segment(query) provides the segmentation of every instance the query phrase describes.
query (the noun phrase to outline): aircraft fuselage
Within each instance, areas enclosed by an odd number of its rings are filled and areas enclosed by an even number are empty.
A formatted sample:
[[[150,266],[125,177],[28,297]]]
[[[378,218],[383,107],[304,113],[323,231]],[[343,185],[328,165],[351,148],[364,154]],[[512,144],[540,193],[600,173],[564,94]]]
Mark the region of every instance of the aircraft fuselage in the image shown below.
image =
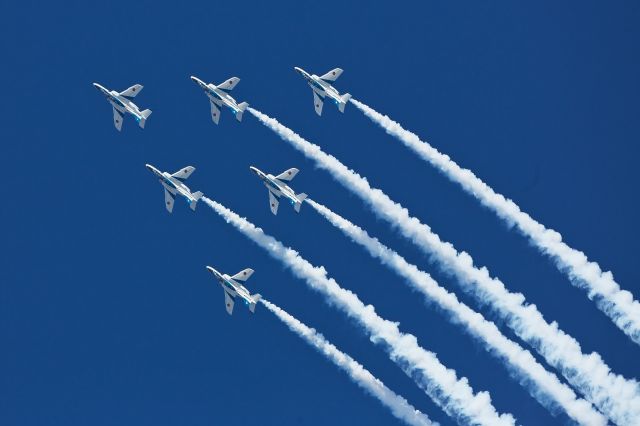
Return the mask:
[[[270,192],[271,192],[278,198],[285,197],[293,205],[300,202],[299,201],[294,191],[287,185],[277,180],[273,175],[269,174],[265,174],[261,171],[254,167],[250,167],[253,172],[258,175]]]
[[[295,66],[295,70],[303,76],[313,91],[323,98],[327,96],[331,99],[338,105],[341,101],[339,92],[331,85],[316,75],[315,74],[311,75],[305,71]]]
[[[212,102],[219,106],[226,106],[235,114],[241,110],[234,98],[229,95],[228,93],[212,84],[206,84],[201,80],[195,77],[191,77],[205,92]]]
[[[129,99],[121,95],[116,91],[110,91],[98,83],[94,83],[94,86],[100,90],[104,95],[112,106],[121,113],[124,114],[128,113],[135,117],[136,120],[139,121],[143,118],[142,114],[138,107]]]
[[[231,297],[235,298],[239,296],[247,305],[254,303],[249,292],[245,287],[233,280],[230,276],[226,274],[222,274],[213,268],[207,267],[214,275],[222,287],[224,291],[228,293]]]
[[[158,170],[158,169],[151,165],[147,164],[146,167],[155,174],[158,178],[163,187],[173,195],[179,194],[183,196],[187,201],[190,204],[195,201],[197,201],[193,195],[188,187],[182,182],[178,179],[172,176],[167,172],[162,172]]]

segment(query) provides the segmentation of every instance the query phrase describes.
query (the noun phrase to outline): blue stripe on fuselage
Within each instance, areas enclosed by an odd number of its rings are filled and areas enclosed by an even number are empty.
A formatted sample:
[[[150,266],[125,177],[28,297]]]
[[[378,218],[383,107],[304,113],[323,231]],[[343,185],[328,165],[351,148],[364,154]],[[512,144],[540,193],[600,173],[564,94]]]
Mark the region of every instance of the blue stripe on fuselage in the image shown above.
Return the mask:
[[[324,92],[325,92],[325,89],[318,83],[315,80],[311,79],[310,80],[310,84],[320,90]]]

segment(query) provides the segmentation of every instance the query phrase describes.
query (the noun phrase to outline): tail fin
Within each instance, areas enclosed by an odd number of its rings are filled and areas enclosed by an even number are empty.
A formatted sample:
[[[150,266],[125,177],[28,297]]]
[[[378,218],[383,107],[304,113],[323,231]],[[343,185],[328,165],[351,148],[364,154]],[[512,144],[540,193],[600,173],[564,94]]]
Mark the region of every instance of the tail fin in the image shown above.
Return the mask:
[[[294,206],[295,211],[298,212],[299,212],[302,204],[307,197],[307,194],[303,193],[299,193],[301,194],[297,194],[296,197],[298,200],[298,201]]]
[[[138,123],[140,127],[144,129],[146,122],[146,121],[150,115],[151,115],[152,111],[148,109],[145,110],[141,112],[141,114],[142,117],[139,119]]]
[[[258,302],[262,297],[260,294],[255,294],[250,297],[253,299],[253,304],[252,302],[249,306],[251,313],[254,313],[255,309],[256,306]]]
[[[340,97],[341,100],[339,104],[338,105],[339,111],[343,113],[346,105],[349,100],[351,99],[351,96],[348,92]]]
[[[194,211],[195,211],[197,204],[197,203],[202,196],[204,195],[202,192],[198,191],[194,193],[192,193],[192,195],[194,198],[194,199],[190,204],[190,208]]]
[[[239,109],[239,111],[235,113],[236,118],[238,121],[242,121],[242,116],[246,109],[249,105],[247,102],[243,102],[238,105]]]

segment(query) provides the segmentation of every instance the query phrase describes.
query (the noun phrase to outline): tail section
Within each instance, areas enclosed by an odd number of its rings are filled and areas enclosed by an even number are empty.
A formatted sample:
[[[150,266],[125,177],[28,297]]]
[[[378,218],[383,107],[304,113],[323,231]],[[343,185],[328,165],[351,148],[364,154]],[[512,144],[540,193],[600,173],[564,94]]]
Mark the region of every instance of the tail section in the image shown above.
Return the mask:
[[[237,120],[241,122],[242,120],[243,113],[244,113],[246,109],[249,105],[247,102],[243,102],[238,105],[239,109],[239,110],[235,115]]]
[[[303,193],[299,194],[297,194],[296,197],[298,200],[299,201],[295,203],[294,206],[295,211],[299,213],[301,206],[304,201],[307,197],[307,194]]]
[[[190,208],[194,211],[195,211],[197,204],[197,203],[202,196],[204,195],[202,192],[198,191],[194,193],[192,193],[192,195],[194,199],[191,203],[190,201]]]
[[[260,294],[254,294],[256,295],[252,295],[251,297],[253,301],[249,306],[250,312],[254,314],[255,308],[258,302],[262,297]]]
[[[138,122],[139,126],[144,129],[146,122],[146,121],[150,115],[151,115],[152,111],[148,109],[145,110],[141,112],[141,117]]]
[[[339,111],[343,113],[346,105],[351,98],[351,96],[348,92],[340,97],[340,102],[338,105]]]

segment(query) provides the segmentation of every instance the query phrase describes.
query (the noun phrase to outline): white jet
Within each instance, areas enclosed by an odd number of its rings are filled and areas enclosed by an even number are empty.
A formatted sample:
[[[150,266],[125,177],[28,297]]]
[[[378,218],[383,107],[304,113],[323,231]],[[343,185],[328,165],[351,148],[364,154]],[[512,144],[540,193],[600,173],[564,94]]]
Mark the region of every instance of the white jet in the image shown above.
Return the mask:
[[[188,187],[182,182],[185,180],[196,170],[193,166],[188,166],[175,173],[171,174],[167,172],[161,172],[156,168],[150,164],[146,164],[147,169],[151,171],[158,177],[160,182],[164,188],[166,209],[171,213],[174,205],[174,197],[177,195],[182,195],[187,201],[191,209],[194,211],[199,200],[203,195],[203,193],[199,191],[192,193]]]
[[[142,111],[131,101],[144,87],[138,83],[122,92],[110,91],[98,83],[93,83],[93,86],[99,89],[105,96],[113,108],[113,112],[114,124],[117,130],[121,131],[123,119],[123,114],[129,113],[134,116],[140,127],[144,129],[147,118],[151,115],[152,111],[148,109]]]
[[[220,108],[225,106],[229,108],[235,116],[238,121],[241,121],[244,112],[249,105],[248,103],[244,102],[238,104],[226,91],[230,91],[239,83],[240,79],[236,77],[231,78],[222,83],[217,86],[211,83],[207,84],[201,80],[194,76],[189,77],[200,86],[204,90],[210,101],[211,111],[211,116],[214,123],[218,124],[220,116]]]
[[[307,194],[303,193],[297,194],[285,182],[291,181],[297,174],[300,171],[294,167],[276,176],[264,173],[252,165],[249,169],[258,176],[264,183],[268,190],[269,196],[270,207],[273,214],[276,216],[279,204],[279,199],[283,197],[288,200],[293,206],[296,212],[299,212],[303,201],[307,198]]]
[[[351,97],[348,93],[341,95],[339,93],[329,82],[335,81],[342,74],[343,70],[339,68],[336,68],[319,77],[316,75],[311,75],[299,67],[294,67],[294,69],[306,79],[313,92],[315,111],[320,116],[322,112],[324,98],[327,97],[336,104],[340,112],[344,112],[344,108]]]
[[[206,267],[216,278],[224,290],[226,310],[230,316],[232,314],[235,301],[238,297],[248,306],[251,313],[254,313],[256,304],[261,298],[260,294],[251,295],[247,289],[237,281],[244,282],[249,279],[254,272],[252,269],[248,268],[230,277],[229,275],[220,273],[212,267],[208,266]]]

